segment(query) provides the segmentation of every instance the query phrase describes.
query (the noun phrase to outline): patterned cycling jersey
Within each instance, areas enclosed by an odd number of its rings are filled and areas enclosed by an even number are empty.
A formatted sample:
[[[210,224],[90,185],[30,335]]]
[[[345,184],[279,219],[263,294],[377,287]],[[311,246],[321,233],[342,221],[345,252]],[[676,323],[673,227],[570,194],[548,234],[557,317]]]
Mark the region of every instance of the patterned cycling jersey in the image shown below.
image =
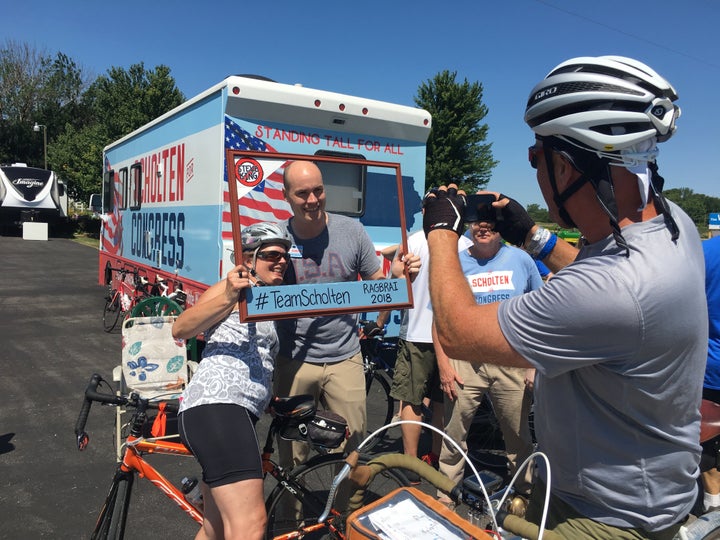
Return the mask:
[[[270,400],[274,359],[277,353],[278,345],[274,322],[262,322],[240,323],[239,314],[236,310],[223,321],[206,332],[206,345],[200,365],[180,399],[180,412],[199,405],[219,403],[234,403],[246,408],[260,418]]]

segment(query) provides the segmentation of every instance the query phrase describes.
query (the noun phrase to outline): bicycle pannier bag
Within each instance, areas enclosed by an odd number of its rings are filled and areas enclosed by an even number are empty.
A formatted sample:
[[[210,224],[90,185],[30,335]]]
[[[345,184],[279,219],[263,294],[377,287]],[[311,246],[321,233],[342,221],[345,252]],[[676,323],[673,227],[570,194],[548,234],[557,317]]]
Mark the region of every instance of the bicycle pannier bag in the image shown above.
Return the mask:
[[[308,425],[308,437],[314,443],[329,449],[338,448],[349,435],[347,423],[343,417],[329,411],[318,411]]]
[[[282,428],[280,435],[283,439],[296,441],[311,442],[320,446],[330,449],[338,448],[348,436],[348,429],[346,420],[340,415],[324,410],[320,410],[309,420],[296,422],[292,422]]]
[[[347,520],[346,540],[361,540],[399,537],[404,538],[419,538],[430,533],[436,538],[447,540],[492,540],[491,536],[478,527],[470,523],[449,509],[432,496],[412,487],[402,487],[352,513]]]

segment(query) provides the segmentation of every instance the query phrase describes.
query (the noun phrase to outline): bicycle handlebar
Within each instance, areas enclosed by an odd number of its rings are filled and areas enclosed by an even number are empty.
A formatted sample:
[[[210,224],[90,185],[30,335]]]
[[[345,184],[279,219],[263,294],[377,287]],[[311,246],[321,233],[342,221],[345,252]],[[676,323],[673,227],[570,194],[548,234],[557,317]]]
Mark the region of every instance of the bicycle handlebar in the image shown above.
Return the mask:
[[[415,457],[404,454],[392,453],[377,456],[366,464],[353,467],[349,474],[349,478],[356,486],[356,490],[348,502],[349,514],[363,506],[364,490],[369,485],[376,474],[390,468],[403,468],[414,472],[451,498],[455,503],[462,502],[463,490],[459,485],[455,485],[446,475],[424,462]],[[498,512],[497,516],[499,524],[505,529],[524,538],[537,539],[540,531],[538,526],[522,518],[503,512]],[[547,540],[561,540],[560,536],[552,531],[544,530],[542,537]]]
[[[358,451],[354,451],[349,454],[345,460],[345,463],[340,471],[335,477],[330,488],[326,505],[324,510],[318,519],[318,523],[324,523],[331,511],[335,496],[335,495],[340,484],[348,475],[352,471],[356,469],[359,457]]]
[[[85,430],[86,424],[92,403],[95,402],[117,406],[126,406],[137,407],[142,402],[146,403],[144,408],[158,410],[161,402],[154,403],[142,398],[137,393],[132,393],[128,396],[99,392],[98,387],[103,380],[100,374],[95,373],[91,377],[85,390],[84,394],[83,403],[75,425],[75,432],[78,448],[81,452],[86,448],[89,443],[89,436]],[[165,402],[165,411],[169,413],[177,413],[178,409],[178,405]]]
[[[85,431],[85,427],[89,414],[90,409],[93,401],[88,396],[88,392],[95,392],[101,380],[101,376],[96,373],[92,375],[90,380],[86,389],[82,407],[75,425],[75,433],[77,440],[78,449],[81,451],[85,449],[89,442],[89,436]]]

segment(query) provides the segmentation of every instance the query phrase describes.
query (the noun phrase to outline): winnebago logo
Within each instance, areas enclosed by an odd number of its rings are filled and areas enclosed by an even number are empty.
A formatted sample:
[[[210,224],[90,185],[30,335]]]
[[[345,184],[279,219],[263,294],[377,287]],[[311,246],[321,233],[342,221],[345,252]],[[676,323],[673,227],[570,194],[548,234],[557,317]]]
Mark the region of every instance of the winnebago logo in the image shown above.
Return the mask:
[[[11,180],[13,185],[17,187],[36,188],[40,188],[44,186],[44,182],[40,180],[33,178],[19,178]]]

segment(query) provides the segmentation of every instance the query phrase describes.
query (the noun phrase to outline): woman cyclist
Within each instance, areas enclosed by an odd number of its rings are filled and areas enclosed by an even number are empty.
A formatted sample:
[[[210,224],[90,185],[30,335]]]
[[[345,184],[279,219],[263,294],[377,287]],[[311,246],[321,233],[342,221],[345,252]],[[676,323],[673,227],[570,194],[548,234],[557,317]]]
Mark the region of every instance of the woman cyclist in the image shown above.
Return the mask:
[[[208,289],[193,306],[180,315],[172,327],[175,338],[191,338],[204,331],[206,343],[201,363],[180,399],[179,429],[181,440],[195,455],[202,467],[202,489],[204,501],[204,522],[195,539],[258,539],[263,537],[266,519],[263,497],[263,479],[260,456],[254,426],[269,402],[274,361],[278,346],[274,322],[239,322],[238,295],[246,287],[281,284],[289,259],[288,250],[291,244],[289,237],[274,224],[258,223],[242,230],[242,262],[228,273],[227,277]]]

